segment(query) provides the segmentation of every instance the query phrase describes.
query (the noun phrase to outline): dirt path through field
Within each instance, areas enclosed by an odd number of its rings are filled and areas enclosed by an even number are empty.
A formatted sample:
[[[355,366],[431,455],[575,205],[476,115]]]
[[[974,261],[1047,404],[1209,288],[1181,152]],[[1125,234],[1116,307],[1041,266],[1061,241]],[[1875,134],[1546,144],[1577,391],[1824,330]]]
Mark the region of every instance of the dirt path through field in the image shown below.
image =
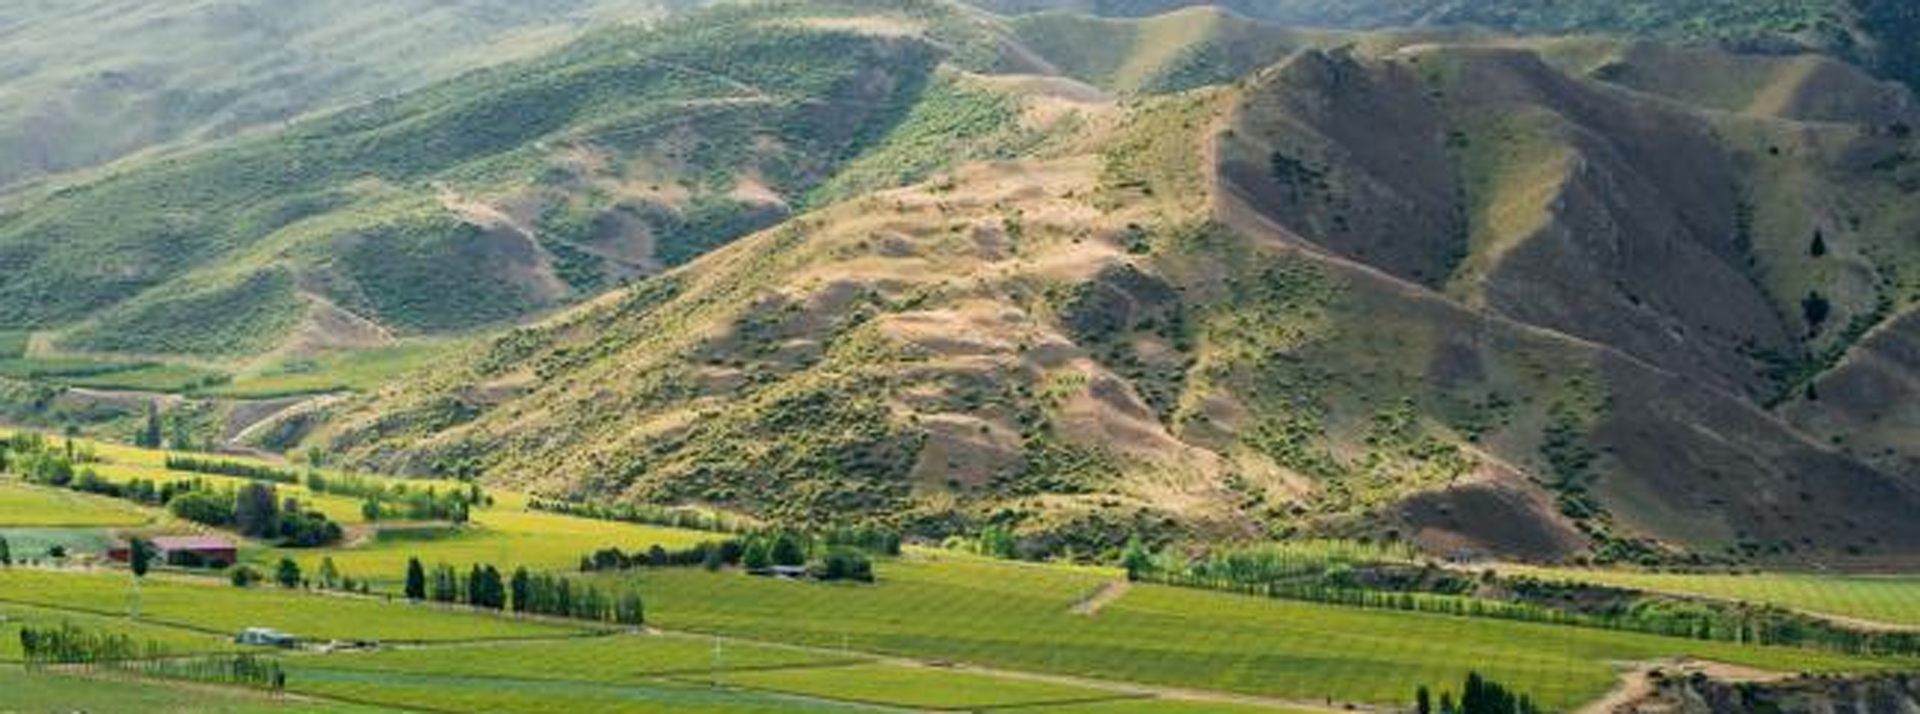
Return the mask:
[[[1101,610],[1123,598],[1131,589],[1131,582],[1124,580],[1116,580],[1104,584],[1074,605],[1071,610],[1075,615],[1090,616],[1097,615]]]

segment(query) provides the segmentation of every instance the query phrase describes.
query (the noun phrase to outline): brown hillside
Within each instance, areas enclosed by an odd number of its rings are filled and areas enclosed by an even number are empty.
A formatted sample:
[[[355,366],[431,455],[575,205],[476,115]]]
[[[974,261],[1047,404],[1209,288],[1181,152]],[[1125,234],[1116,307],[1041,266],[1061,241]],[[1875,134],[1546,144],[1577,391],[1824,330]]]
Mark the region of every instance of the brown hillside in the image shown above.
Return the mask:
[[[1820,430],[1855,430],[1898,443],[1904,411],[1879,410],[1844,384],[1919,383],[1899,325],[1856,334],[1836,322],[1872,325],[1906,305],[1886,280],[1846,283],[1854,273],[1899,275],[1909,216],[1897,210],[1844,221],[1851,209],[1900,196],[1904,138],[1883,126],[1804,122],[1780,111],[1739,113],[1564,68],[1512,41],[1499,44],[1306,52],[1234,86],[1121,106],[1031,80],[1026,117],[1074,115],[1079,136],[1047,142],[1025,159],[972,164],[915,187],[865,195],[797,218],[639,286],[502,338],[466,362],[337,409],[307,437],[371,468],[478,475],[559,496],[709,504],[789,521],[883,520],[932,537],[1007,522],[1037,547],[1112,548],[1132,533],[1213,538],[1302,533],[1409,538],[1439,552],[1466,549],[1537,559],[1666,557],[1685,552],[1722,557],[1881,563],[1920,556],[1920,490],[1907,461],[1862,453]],[[1816,384],[1824,399],[1769,412],[1774,397],[1867,337]],[[1809,287],[1832,295],[1829,318],[1808,326],[1797,302]],[[1817,262],[1794,252],[1817,223],[1831,247]],[[1797,195],[1793,210],[1760,198]]]

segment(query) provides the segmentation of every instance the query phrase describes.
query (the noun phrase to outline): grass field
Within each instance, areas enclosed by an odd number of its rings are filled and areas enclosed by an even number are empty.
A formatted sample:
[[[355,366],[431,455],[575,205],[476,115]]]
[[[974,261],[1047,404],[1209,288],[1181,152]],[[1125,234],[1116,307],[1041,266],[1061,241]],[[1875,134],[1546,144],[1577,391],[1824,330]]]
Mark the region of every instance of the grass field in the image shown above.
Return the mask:
[[[276,628],[309,639],[366,639],[393,642],[478,640],[560,636],[580,632],[571,627],[367,599],[337,598],[262,588],[245,590],[206,580],[191,581],[150,577],[142,589],[142,614],[147,621],[217,633],[232,633],[254,626]],[[0,570],[0,601],[118,616],[128,610],[129,585],[126,573],[86,574],[17,568]]]
[[[558,712],[594,712],[598,714],[654,714],[661,712],[696,714],[752,714],[784,712],[834,712],[869,711],[873,709],[779,695],[660,681],[637,684],[621,684],[405,674],[401,673],[333,670],[297,662],[289,676],[289,686],[293,691],[362,703],[440,712],[487,712],[491,714],[554,714]]]
[[[1502,567],[1503,572],[1560,580],[1570,580],[1657,592],[1768,604],[1810,613],[1862,620],[1891,626],[1920,628],[1920,576],[1863,576],[1791,574],[1680,574],[1550,568]]]
[[[431,675],[622,683],[669,675],[708,674],[716,665],[716,642],[702,637],[644,635],[612,635],[592,638],[389,650],[370,653],[350,653],[311,659],[310,665],[331,669]],[[719,642],[718,662],[727,671],[840,665],[860,662],[861,658],[732,641]],[[540,662],[539,668],[528,668],[527,662]]]
[[[650,622],[671,629],[711,631],[830,647],[846,642],[857,650],[959,661],[1003,668],[1255,694],[1304,701],[1399,703],[1416,684],[1453,685],[1472,667],[1528,693],[1551,708],[1567,708],[1600,696],[1616,682],[1615,663],[1690,656],[1783,671],[1842,671],[1878,669],[1893,665],[1799,650],[1761,649],[1616,632],[1386,611],[1372,611],[1140,585],[1093,617],[1070,614],[1070,607],[1104,579],[1089,573],[943,557],[940,562],[904,562],[882,566],[879,585],[846,587],[776,581],[684,570],[645,573],[639,581],[648,598]]]
[[[38,672],[30,673],[17,666],[0,666],[0,712],[98,712],[104,714],[137,713],[144,714],[381,714],[392,710],[335,703],[276,699],[263,694],[227,689],[170,686],[144,681]]]
[[[724,674],[720,680],[731,686],[916,709],[969,710],[1009,707],[1025,708],[1046,705],[1138,698],[1105,690],[1046,682],[1006,679],[961,672],[883,664],[869,664],[843,667],[779,669]]]
[[[397,377],[426,365],[455,347],[457,343],[438,341],[422,341],[381,349],[330,355],[293,364],[284,364],[253,374],[244,374],[225,384],[209,387],[198,392],[202,396],[244,399],[262,399],[348,391],[364,392],[375,389]]]
[[[1107,701],[1058,705],[1021,710],[1049,714],[1303,714],[1312,710],[1288,709],[1213,701],[1193,701],[1156,698],[1152,699],[1119,699]]]
[[[563,571],[576,569],[581,557],[611,545],[629,551],[643,551],[655,543],[673,549],[723,537],[701,532],[577,518],[547,513],[518,510],[519,497],[502,493],[495,507],[474,513],[471,525],[456,529],[443,528],[388,532],[362,547],[348,550],[268,550],[251,557],[260,562],[277,562],[280,557],[292,557],[305,568],[317,568],[321,557],[332,557],[340,569],[348,575],[389,586],[402,581],[408,558],[416,556],[428,565],[443,562],[463,568],[477,563],[492,564],[508,571],[522,565],[534,570]]]
[[[30,485],[0,476],[0,527],[104,527],[144,525],[153,518],[138,507],[119,500]]]

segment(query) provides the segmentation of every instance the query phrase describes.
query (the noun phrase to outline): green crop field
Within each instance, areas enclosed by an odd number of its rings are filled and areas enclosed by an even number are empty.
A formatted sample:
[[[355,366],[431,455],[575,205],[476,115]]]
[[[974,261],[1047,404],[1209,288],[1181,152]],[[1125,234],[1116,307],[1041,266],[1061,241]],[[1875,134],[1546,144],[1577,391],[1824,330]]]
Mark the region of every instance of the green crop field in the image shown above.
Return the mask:
[[[216,633],[232,633],[253,626],[276,628],[309,639],[359,639],[400,642],[477,640],[559,636],[581,632],[575,628],[473,613],[365,599],[310,595],[265,588],[239,589],[211,580],[149,578],[141,590],[142,619],[155,623],[191,628]],[[126,613],[131,585],[126,573],[71,573],[17,568],[0,570],[0,600],[106,615]]]
[[[71,386],[111,391],[134,391],[172,393],[185,392],[226,381],[227,376],[222,373],[180,364],[146,364],[123,370],[62,378],[55,380]]]
[[[198,394],[211,397],[246,399],[260,399],[348,391],[369,391],[446,355],[457,343],[438,341],[422,341],[381,349],[324,356],[319,358],[281,365],[253,374],[244,374],[227,383],[202,389]]]
[[[141,509],[124,501],[29,485],[0,477],[0,527],[88,527],[135,526],[147,523],[153,518]]]
[[[608,714],[650,714],[666,711],[690,714],[758,714],[762,713],[872,711],[867,708],[782,695],[659,681],[637,684],[610,684],[502,678],[441,676],[327,669],[296,661],[289,676],[289,688],[295,692],[375,705],[444,712],[487,712],[495,714],[552,714],[556,712],[592,712]]]
[[[1915,664],[1876,662],[1802,650],[1764,649],[1607,631],[1411,613],[1363,610],[1154,586],[1138,586],[1094,616],[1072,615],[1070,607],[1105,580],[1096,573],[943,556],[937,561],[913,559],[882,566],[877,586],[836,586],[776,581],[684,570],[646,572],[638,580],[649,601],[649,621],[669,629],[722,632],[761,639],[957,661],[1006,668],[1254,694],[1297,700],[1382,704],[1403,701],[1414,684],[1451,685],[1473,668],[1515,686],[1550,707],[1565,708],[1596,698],[1613,686],[1618,662],[1690,656],[1784,672],[1874,670]]]
[[[332,669],[468,677],[540,679],[594,682],[635,682],[660,676],[711,673],[717,665],[724,670],[754,670],[841,665],[862,661],[857,657],[731,641],[715,642],[707,638],[664,635],[611,635],[602,637],[392,650],[334,655],[312,661],[311,665]],[[542,663],[537,669],[526,667],[528,662]]]
[[[1210,711],[1210,703],[1126,699],[1140,690],[1001,676],[994,669],[1233,693],[1289,702],[1382,705],[1402,702],[1414,685],[1450,686],[1474,668],[1557,709],[1595,699],[1616,684],[1620,663],[1691,657],[1787,672],[1856,672],[1920,666],[1910,661],[1860,659],[1809,650],[1762,648],[1531,623],[1340,607],[1136,584],[1089,616],[1073,607],[1122,577],[1110,569],[1015,563],[918,548],[879,564],[876,585],[846,585],[783,581],[689,568],[647,569],[586,577],[631,580],[646,599],[649,624],[677,634],[581,637],[587,630],[378,599],[329,598],[268,588],[241,591],[214,579],[154,578],[144,587],[144,626],[220,634],[251,626],[273,627],[314,639],[365,639],[447,645],[290,659],[297,691],[380,706],[534,711],[561,705],[596,710],[766,711],[868,705],[921,709],[1017,706],[1075,712]],[[597,548],[679,548],[724,535],[532,512],[522,494],[494,491],[495,502],[463,525],[397,523],[347,546],[311,550],[249,549],[243,557],[259,566],[292,557],[310,574],[328,556],[342,573],[396,595],[408,557],[464,568],[476,563],[564,572]],[[1912,580],[1793,576],[1661,576],[1593,572],[1581,576],[1898,621]],[[124,622],[129,587],[125,575],[0,570],[0,600]],[[86,442],[109,479],[232,479],[166,471],[162,453]],[[52,501],[11,508],[40,515],[94,512],[117,502],[16,485],[9,492]],[[280,487],[347,522],[360,523],[357,500]],[[990,668],[973,672],[882,661],[885,655]],[[1303,557],[1337,555],[1334,543],[1285,546]],[[722,635],[722,689],[713,690],[714,642],[706,635]],[[1369,551],[1353,558],[1402,560],[1407,554]]]
[[[1815,614],[1862,620],[1892,626],[1920,628],[1920,576],[1859,576],[1768,573],[1762,574],[1685,574],[1576,569],[1509,567],[1504,571],[1549,579],[1585,582],[1657,592],[1775,605]]]
[[[1057,705],[1035,708],[1022,708],[1023,711],[1040,712],[1047,714],[1305,714],[1314,710],[1280,708],[1214,701],[1193,701],[1161,698],[1149,699],[1135,698],[1073,704]]]
[[[1007,707],[1021,707],[1138,698],[1105,690],[1046,682],[1005,679],[936,669],[881,664],[828,668],[780,669],[724,674],[720,680],[731,686],[918,709],[967,710]]]
[[[0,712],[81,712],[161,714],[380,714],[391,710],[339,703],[289,700],[246,691],[203,687],[183,688],[165,686],[149,681],[26,671],[18,666],[0,666],[0,690],[5,696],[0,702]]]

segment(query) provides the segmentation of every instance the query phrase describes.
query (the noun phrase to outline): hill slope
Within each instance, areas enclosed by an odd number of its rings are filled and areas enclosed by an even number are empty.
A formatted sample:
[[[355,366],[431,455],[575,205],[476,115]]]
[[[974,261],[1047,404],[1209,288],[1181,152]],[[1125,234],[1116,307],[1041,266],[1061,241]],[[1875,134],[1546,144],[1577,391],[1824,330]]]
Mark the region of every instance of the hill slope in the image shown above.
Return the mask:
[[[517,319],[687,260],[732,238],[779,221],[924,101],[948,100],[950,112],[977,111],[983,138],[1004,122],[995,91],[964,88],[934,68],[957,47],[919,37],[797,22],[793,5],[699,14],[660,28],[608,30],[541,59],[501,67],[229,145],[131,165],[121,172],[48,194],[0,217],[0,262],[13,277],[0,287],[0,325],[61,331],[53,345],[63,350],[228,358],[272,350],[370,346],[399,335],[458,331]],[[919,3],[903,3],[899,23],[924,22]]]
[[[11,3],[0,21],[0,40],[9,50],[0,61],[0,187],[48,174],[94,166],[156,146],[232,135],[319,109],[341,107],[425,85],[482,66],[530,56],[564,43],[591,25],[610,19],[644,19],[689,3],[669,0],[612,3],[599,0],[544,0],[506,3],[495,0],[293,3],[258,0],[192,0],[188,2],[148,3],[135,0],[27,0]]]
[[[1613,42],[1561,41],[1408,46],[1388,35],[1357,49],[1305,52],[1238,85],[1134,106],[1039,94],[1029,101],[1078,102],[1082,135],[1018,161],[974,165],[947,179],[827,206],[634,289],[504,338],[457,369],[344,406],[307,438],[370,468],[477,475],[531,486],[557,496],[714,504],[784,520],[884,519],[932,536],[1010,523],[1040,547],[1111,548],[1132,531],[1221,537],[1307,532],[1412,538],[1438,551],[1464,547],[1530,557],[1665,558],[1680,554],[1857,562],[1920,555],[1919,486],[1901,464],[1808,436],[1767,407],[1800,399],[1809,378],[1866,361],[1910,379],[1912,361],[1870,359],[1900,349],[1891,331],[1855,329],[1911,310],[1914,220],[1906,178],[1913,104],[1904,93],[1817,58],[1752,58]],[[1878,423],[1867,405],[1827,398],[1822,407]],[[1667,70],[1692,66],[1743,82],[1688,81]],[[1880,436],[1898,454],[1915,448],[1892,427]],[[1817,318],[1805,304],[1810,290],[1826,304]]]
[[[1769,50],[1808,47],[1852,60],[1920,90],[1920,12],[1903,0],[1306,0],[968,0],[973,4],[1006,14],[1065,10],[1117,17],[1149,17],[1189,7],[1217,6],[1247,17],[1293,26],[1363,29],[1427,27],[1479,27],[1520,34],[1595,34],[1684,42],[1716,41]]]

